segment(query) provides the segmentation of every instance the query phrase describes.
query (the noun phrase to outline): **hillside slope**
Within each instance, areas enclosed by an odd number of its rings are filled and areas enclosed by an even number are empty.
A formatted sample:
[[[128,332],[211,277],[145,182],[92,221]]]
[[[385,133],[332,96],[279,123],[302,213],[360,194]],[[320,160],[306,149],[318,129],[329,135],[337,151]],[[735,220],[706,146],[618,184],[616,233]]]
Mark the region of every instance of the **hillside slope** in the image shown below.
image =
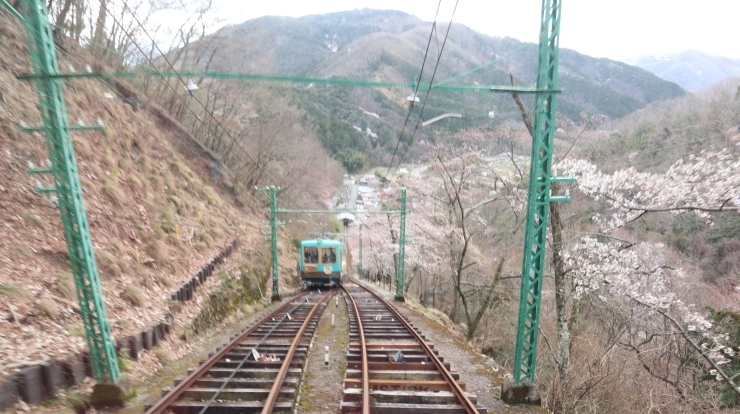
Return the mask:
[[[175,288],[220,252],[232,238],[238,237],[242,256],[258,247],[257,221],[262,219],[259,206],[230,179],[227,171],[214,169],[215,161],[204,156],[206,151],[194,141],[152,116],[146,106],[128,104],[112,88],[98,80],[72,80],[65,83],[64,91],[70,122],[95,123],[98,119],[106,125],[103,132],[73,132],[73,142],[108,315],[114,337],[118,338],[138,332],[169,317],[168,298]],[[36,193],[37,179],[45,186],[51,186],[50,178],[30,176],[26,171],[29,164],[45,165],[47,157],[44,139],[40,134],[19,132],[18,125],[39,125],[35,87],[14,77],[30,67],[23,26],[0,11],[0,108],[0,220],[4,223],[0,228],[0,340],[0,379],[28,361],[63,358],[68,354],[81,352],[86,348],[81,320],[75,308],[77,302],[58,210],[46,196]],[[64,53],[60,52],[60,67],[95,65],[96,58],[79,49],[76,43],[62,39]]]
[[[283,74],[327,77],[332,76],[411,82],[421,66],[431,24],[397,11],[364,9],[360,10],[296,18],[264,17],[248,21],[238,26],[238,35],[257,40],[268,41],[271,46],[265,51],[271,58],[273,71]],[[584,109],[592,113],[617,118],[642,107],[647,103],[681,96],[684,92],[679,86],[661,79],[642,69],[619,62],[589,57],[565,48],[560,55],[560,81],[565,92],[561,101],[569,108],[564,114],[569,117],[577,116]],[[436,79],[440,81],[498,57],[521,46],[522,42],[509,38],[495,38],[478,33],[461,24],[453,24]],[[455,83],[462,84],[481,84],[508,83],[508,73],[512,73],[520,82],[528,85],[534,83],[536,74],[536,44],[492,67],[473,73]],[[393,75],[383,70],[383,63],[393,68]],[[438,30],[441,43],[446,27],[442,26]],[[440,45],[433,40],[431,48],[435,54]],[[383,53],[392,55],[395,59],[382,59]]]
[[[227,50],[229,44],[239,43],[252,51],[244,54],[224,53],[217,56],[211,69],[233,72],[251,72],[322,78],[334,77],[410,83],[416,80],[425,57],[431,23],[398,11],[365,9],[295,18],[268,16],[247,21],[239,25],[222,29],[214,37],[225,41],[217,50]],[[396,147],[408,110],[406,99],[411,90],[320,86],[296,84],[290,88],[297,104],[308,113],[307,122],[312,124],[327,150],[352,171],[356,164],[346,161],[359,152],[373,165],[387,163]],[[559,119],[565,122],[581,122],[584,115],[616,119],[652,103],[681,96],[686,92],[677,85],[663,80],[643,69],[607,59],[592,58],[564,48],[561,52],[559,82],[563,90],[558,100]],[[463,118],[447,118],[417,132],[414,141],[436,141],[436,136],[471,128],[489,131],[503,123],[520,122],[520,115],[510,95],[489,93],[484,86],[480,91],[467,93],[435,90],[430,94],[422,116],[418,105],[410,116],[411,130],[418,119],[427,120],[447,112],[461,113]],[[438,83],[527,45],[513,38],[496,38],[480,34],[461,24],[453,24],[433,81]],[[536,81],[537,45],[530,44],[523,51],[448,84],[453,85],[509,85],[511,73],[518,85],[531,86]],[[446,27],[441,24],[432,39],[421,82],[427,85],[431,80],[437,63],[436,55],[441,50]],[[529,108],[533,106],[532,95],[522,97]],[[496,114],[493,120],[487,115],[492,111]]]

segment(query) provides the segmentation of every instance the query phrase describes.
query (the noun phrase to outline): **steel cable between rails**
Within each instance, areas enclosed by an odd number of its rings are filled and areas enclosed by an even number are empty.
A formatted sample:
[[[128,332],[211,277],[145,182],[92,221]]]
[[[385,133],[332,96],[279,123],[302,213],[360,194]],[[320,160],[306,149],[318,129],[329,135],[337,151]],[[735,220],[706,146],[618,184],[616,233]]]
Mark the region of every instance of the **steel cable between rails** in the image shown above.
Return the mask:
[[[331,291],[329,290],[324,295],[316,304],[308,314],[292,343],[281,366],[276,379],[271,388],[262,411],[262,414],[268,414],[272,413],[274,406],[278,399],[281,387],[288,369],[290,368],[290,364],[296,349],[301,341],[307,327],[313,317],[322,303],[327,300]]]
[[[146,411],[146,414],[159,414],[165,412],[168,406],[178,398],[185,390],[188,387],[195,383],[202,374],[200,371],[206,371],[210,368],[230,351],[237,344],[241,342],[255,331],[261,325],[257,323],[241,333],[228,345],[224,347],[195,370],[172,389]],[[281,312],[291,304],[285,303],[259,321],[263,321]],[[304,295],[309,294],[306,291]]]
[[[226,387],[236,374],[247,361],[251,353],[247,353],[237,366],[214,394],[200,411],[199,414],[204,414],[209,407]],[[303,335],[306,326],[314,314],[319,305],[325,301],[329,293],[328,291],[321,299],[317,301],[307,316],[300,330],[296,335],[296,340]],[[255,349],[270,336],[275,329],[287,318],[289,314],[295,311],[304,304],[302,303],[287,312],[257,343],[253,348]],[[294,351],[295,347],[297,343],[291,345],[291,349],[288,351],[282,365],[289,364],[292,357],[290,350]],[[275,385],[279,382],[282,383],[282,378],[276,378]],[[265,409],[269,406],[266,400]],[[272,396],[272,392],[268,395],[268,399]]]

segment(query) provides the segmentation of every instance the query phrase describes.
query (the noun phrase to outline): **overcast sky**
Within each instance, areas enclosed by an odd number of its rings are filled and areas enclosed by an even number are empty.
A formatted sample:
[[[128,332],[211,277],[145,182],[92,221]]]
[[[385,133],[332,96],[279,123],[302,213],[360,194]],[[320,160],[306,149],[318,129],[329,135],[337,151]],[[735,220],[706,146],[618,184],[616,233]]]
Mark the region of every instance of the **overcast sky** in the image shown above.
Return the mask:
[[[623,60],[636,56],[678,52],[693,49],[714,55],[740,59],[740,23],[740,0],[563,0],[561,31],[561,47],[573,49],[591,56]],[[234,24],[266,15],[275,15],[296,17],[366,8],[399,10],[432,22],[439,0],[270,0],[264,1],[214,0],[227,22]],[[494,36],[510,36],[524,41],[537,42],[541,0],[460,0],[454,20],[482,33]],[[437,21],[449,21],[456,0],[443,0]]]

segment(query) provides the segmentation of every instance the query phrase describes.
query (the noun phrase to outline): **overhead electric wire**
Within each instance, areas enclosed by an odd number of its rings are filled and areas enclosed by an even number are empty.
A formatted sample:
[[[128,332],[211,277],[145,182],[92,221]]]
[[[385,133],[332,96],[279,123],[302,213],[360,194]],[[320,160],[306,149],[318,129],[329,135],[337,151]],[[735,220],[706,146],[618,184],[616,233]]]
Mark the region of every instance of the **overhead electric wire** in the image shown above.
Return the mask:
[[[400,144],[409,119],[412,112],[413,107],[421,81],[427,57],[433,34],[436,32],[436,23],[439,10],[440,9],[442,0],[439,0],[438,6],[435,14],[435,18],[430,33],[427,46],[425,52],[418,79],[415,83],[415,87],[412,96],[413,100],[409,109],[396,145],[388,168],[386,172],[386,177],[391,169]]]
[[[124,0],[122,5],[131,13],[132,17],[152,43],[152,46],[157,50],[168,65],[173,71],[182,84],[187,88],[187,83],[185,82],[145,28]],[[191,95],[218,126],[225,132],[227,136],[247,157],[253,164],[257,165],[257,163],[246,150],[229,132],[218,120],[212,112],[193,94]],[[119,23],[113,14],[101,3],[101,5],[123,32],[154,69],[164,80],[164,76],[156,68],[154,64],[151,60],[126,30],[123,25]],[[196,119],[203,122],[193,110],[177,92],[172,85],[165,81],[167,85]],[[287,193],[283,195],[287,197],[294,207],[298,208],[295,202]],[[277,182],[273,174],[267,173],[270,178]],[[235,155],[240,161],[246,164],[244,160]]]
[[[456,10],[460,0],[456,0],[456,2],[442,45],[442,47],[437,57],[437,61],[429,85],[430,85],[426,92],[425,98],[423,103],[421,109],[418,119],[411,137],[399,159],[398,164],[394,172],[399,168],[409,148],[413,143],[414,137],[419,128],[429,94],[431,90],[441,58],[442,54],[444,50],[453,21]]]

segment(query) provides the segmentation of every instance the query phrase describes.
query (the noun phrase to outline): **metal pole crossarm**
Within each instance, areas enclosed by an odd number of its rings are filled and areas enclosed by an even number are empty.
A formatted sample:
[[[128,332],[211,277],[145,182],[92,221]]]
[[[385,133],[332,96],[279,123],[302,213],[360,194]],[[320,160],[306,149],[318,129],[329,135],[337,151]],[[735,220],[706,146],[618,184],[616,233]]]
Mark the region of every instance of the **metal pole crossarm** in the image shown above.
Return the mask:
[[[57,173],[57,170],[49,168],[32,168],[34,169],[29,169],[28,168],[27,173],[32,174],[53,174]]]
[[[71,268],[80,305],[80,314],[84,326],[93,374],[98,382],[116,381],[120,373],[113,340],[110,329],[91,240],[73,148],[62,89],[59,81],[53,77],[58,73],[58,62],[45,2],[41,0],[25,0],[21,1],[33,71],[42,76],[35,81],[39,102],[39,109],[44,127],[47,148],[56,188],[36,190],[42,192],[56,191]]]
[[[359,79],[337,78],[317,78],[241,73],[215,72],[177,72],[165,71],[159,72],[147,70],[139,72],[79,72],[48,74],[26,74],[15,77],[20,80],[90,78],[126,78],[144,76],[167,77],[198,77],[217,79],[263,81],[295,83],[302,83],[318,85],[357,87],[414,89],[413,83],[371,81]],[[554,89],[546,89],[501,85],[486,86],[482,85],[432,85],[432,89],[453,92],[478,92],[488,90],[494,92],[510,93],[514,92],[522,94],[545,92],[558,93],[562,90]],[[417,90],[425,91],[430,89],[429,84],[421,84]]]
[[[105,127],[101,125],[85,125],[79,126],[68,126],[67,129],[71,131],[74,130],[90,131],[91,130],[105,130]],[[43,131],[45,132],[53,128],[41,126],[43,127],[19,127],[19,130],[23,132],[38,132]]]
[[[550,195],[552,158],[555,127],[557,81],[558,70],[559,34],[561,0],[543,0],[542,7],[538,60],[537,90],[530,167],[526,223],[523,253],[520,298],[513,374],[515,383],[520,386],[525,381],[531,384],[535,384],[535,372],[539,330],[542,283],[545,265],[545,253],[548,221],[549,203],[553,201],[566,201]],[[560,178],[555,178],[555,182],[562,182]]]
[[[576,177],[551,177],[550,179],[550,183],[552,184],[559,183],[574,183],[577,181]]]
[[[362,211],[340,210],[320,210],[286,209],[276,209],[275,212],[281,214],[300,214],[304,213],[313,214],[337,214],[346,213],[359,215],[364,214],[400,214],[404,213],[400,210],[374,211]]]
[[[551,94],[557,94],[562,92],[562,89],[550,88],[546,88],[542,89],[538,87],[534,88],[521,87],[511,86],[494,86],[490,87],[490,92],[516,93],[524,94],[531,93],[540,94],[544,93]]]
[[[549,199],[550,202],[569,202],[571,201],[571,197],[569,196],[550,196]]]

